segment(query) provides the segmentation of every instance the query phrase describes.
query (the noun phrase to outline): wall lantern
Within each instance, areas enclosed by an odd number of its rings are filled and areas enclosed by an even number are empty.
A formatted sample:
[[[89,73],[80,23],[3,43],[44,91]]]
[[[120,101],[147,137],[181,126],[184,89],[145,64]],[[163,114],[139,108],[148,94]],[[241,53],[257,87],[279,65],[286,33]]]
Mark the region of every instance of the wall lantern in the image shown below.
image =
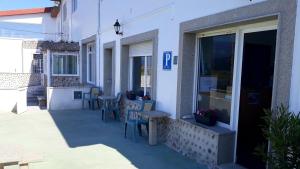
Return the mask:
[[[120,32],[121,25],[120,24],[118,20],[119,19],[117,19],[114,25],[113,24],[116,34],[119,35],[123,35],[123,32]]]

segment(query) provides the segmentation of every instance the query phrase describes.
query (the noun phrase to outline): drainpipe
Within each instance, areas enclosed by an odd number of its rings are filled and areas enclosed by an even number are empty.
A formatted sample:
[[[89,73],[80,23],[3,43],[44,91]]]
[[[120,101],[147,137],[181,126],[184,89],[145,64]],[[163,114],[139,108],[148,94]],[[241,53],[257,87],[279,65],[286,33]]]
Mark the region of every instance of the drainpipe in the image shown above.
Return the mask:
[[[99,86],[101,85],[100,78],[101,80],[100,72],[101,64],[100,59],[101,61],[100,57],[100,53],[101,47],[100,48],[101,40],[100,36],[101,34],[101,30],[100,25],[101,27],[101,20],[100,22],[101,16],[101,0],[98,0],[98,18],[97,33],[97,44],[98,42],[97,48],[98,50],[96,55],[97,57],[97,53],[99,57],[97,58],[99,59],[98,64],[98,70],[97,72],[99,73],[98,78],[98,84]]]
[[[47,49],[46,53],[47,67],[47,87],[50,87],[51,83],[51,54],[49,49]]]
[[[49,49],[48,48],[46,52],[47,68],[47,85],[46,89],[47,105],[47,110],[51,109],[50,108],[50,97],[49,90],[48,90],[51,84],[51,69],[50,71],[51,66],[50,66],[52,61],[51,60],[51,53]]]
[[[62,23],[63,25],[62,16],[62,12],[63,14],[62,8],[63,10],[62,5],[61,3],[59,9],[60,7],[60,41],[62,41],[63,37],[63,29],[62,31],[63,26]]]
[[[71,10],[67,12],[71,13],[70,14],[70,18],[69,29],[69,41],[72,41],[72,27],[73,13],[73,4],[74,6],[73,1],[71,1]]]

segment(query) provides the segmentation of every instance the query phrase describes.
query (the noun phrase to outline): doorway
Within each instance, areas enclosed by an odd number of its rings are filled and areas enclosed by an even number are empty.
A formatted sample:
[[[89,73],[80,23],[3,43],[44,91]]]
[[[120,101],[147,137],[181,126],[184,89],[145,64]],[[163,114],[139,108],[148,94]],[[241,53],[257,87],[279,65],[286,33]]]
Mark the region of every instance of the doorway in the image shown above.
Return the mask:
[[[115,95],[114,94],[114,52],[113,48],[106,48],[108,49],[104,49],[104,95],[109,96]]]
[[[270,109],[272,100],[272,92],[274,69],[274,64],[276,44],[276,38],[277,30],[268,30],[266,31],[244,33],[243,50],[242,75],[241,78],[240,95],[239,114],[237,139],[236,160],[237,163],[249,169],[265,169],[266,164],[260,160],[260,158],[254,155],[255,149],[258,145],[267,144],[267,140],[264,139],[261,127],[264,124],[262,118],[265,114],[264,109]]]

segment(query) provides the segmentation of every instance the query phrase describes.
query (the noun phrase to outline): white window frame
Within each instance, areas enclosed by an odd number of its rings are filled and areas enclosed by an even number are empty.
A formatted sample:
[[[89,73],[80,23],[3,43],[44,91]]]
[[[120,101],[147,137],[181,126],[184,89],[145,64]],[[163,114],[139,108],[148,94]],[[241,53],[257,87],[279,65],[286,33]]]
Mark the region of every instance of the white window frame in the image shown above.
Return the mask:
[[[96,46],[95,42],[90,42],[92,43],[89,43],[86,45],[87,49],[87,56],[86,54],[87,58],[87,82],[91,84],[96,84],[96,79],[97,75],[95,75],[95,82],[94,82],[89,79],[90,75],[90,71],[89,73],[90,67],[90,63],[89,65],[90,61],[89,54],[92,54],[95,58],[96,61]],[[89,48],[91,45],[94,49],[94,52],[93,49],[90,53]],[[95,67],[97,66],[95,62]]]
[[[143,57],[145,58],[144,79],[145,84],[144,89],[144,95],[148,94],[147,93],[147,76],[148,64],[147,57],[154,57],[151,55],[147,55],[149,56],[129,56],[130,59],[129,64],[130,64],[129,67],[129,89],[132,90],[133,90],[133,58],[138,57]],[[152,88],[152,83],[151,86]]]
[[[194,74],[193,99],[193,112],[196,111],[197,91],[198,66],[199,52],[199,39],[203,37],[207,37],[221,35],[231,34],[235,34],[235,44],[234,61],[233,70],[232,87],[231,106],[230,119],[230,123],[228,124],[221,122],[217,121],[217,126],[220,126],[229,129],[233,131],[237,131],[238,129],[239,108],[240,94],[240,89],[242,70],[243,45],[243,39],[244,33],[264,31],[277,29],[277,24],[278,26],[277,20],[272,20],[274,21],[270,21],[259,23],[251,24],[240,26],[233,27],[226,29],[221,29],[210,31],[198,33],[196,36],[195,57],[195,63],[194,68],[195,76]]]
[[[64,52],[66,53],[61,52],[63,53],[57,52],[55,52],[51,54],[52,63],[51,61],[52,67],[52,72],[51,70],[52,76],[79,76],[79,55],[76,53]],[[76,74],[57,74],[53,73],[54,67],[53,61],[54,59],[54,55],[65,56],[67,55],[76,56],[77,63],[76,66],[77,66],[76,69]]]

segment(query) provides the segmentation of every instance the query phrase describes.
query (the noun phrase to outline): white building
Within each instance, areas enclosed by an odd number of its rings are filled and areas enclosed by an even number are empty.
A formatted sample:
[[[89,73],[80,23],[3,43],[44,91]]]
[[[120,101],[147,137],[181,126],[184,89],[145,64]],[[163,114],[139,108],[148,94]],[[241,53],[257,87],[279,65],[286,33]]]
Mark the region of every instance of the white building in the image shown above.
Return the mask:
[[[172,148],[200,162],[212,164],[218,164],[234,162],[252,168],[251,164],[260,165],[250,151],[257,142],[256,138],[261,136],[260,130],[257,126],[263,108],[273,108],[281,104],[289,105],[290,109],[296,112],[300,111],[299,69],[300,61],[300,42],[299,38],[300,24],[300,17],[299,0],[228,0],[224,3],[220,1],[178,0],[129,0],[125,2],[118,0],[65,0],[61,2],[58,0],[60,11],[56,19],[56,32],[62,33],[54,40],[59,40],[79,42],[80,50],[79,54],[61,51],[59,53],[48,50],[44,53],[48,62],[43,66],[47,68],[47,97],[49,109],[60,109],[81,108],[81,101],[74,99],[74,91],[88,91],[87,85],[93,85],[100,86],[106,95],[114,95],[120,92],[124,93],[130,90],[138,90],[156,100],[156,109],[171,113],[170,119],[162,125],[167,125],[166,138],[166,144]],[[187,118],[199,109],[208,109],[216,111],[218,122],[216,127],[207,127],[195,124],[193,119]],[[58,57],[67,58],[72,57],[73,63],[71,67],[58,69],[52,64]],[[121,35],[116,33],[113,26],[117,19],[121,25]],[[56,81],[61,81],[60,85],[51,85]],[[63,64],[63,60],[56,63]],[[68,84],[64,84],[67,78]]]
[[[27,97],[29,97],[36,91],[40,89],[41,81],[41,74],[43,71],[43,64],[42,53],[36,44],[43,41],[54,40],[56,39],[58,34],[56,31],[55,22],[56,20],[53,12],[53,8],[36,8],[34,9],[15,10],[5,11],[0,11],[0,82],[1,80],[0,89],[0,111],[11,111],[22,112],[26,110],[26,104]]]

